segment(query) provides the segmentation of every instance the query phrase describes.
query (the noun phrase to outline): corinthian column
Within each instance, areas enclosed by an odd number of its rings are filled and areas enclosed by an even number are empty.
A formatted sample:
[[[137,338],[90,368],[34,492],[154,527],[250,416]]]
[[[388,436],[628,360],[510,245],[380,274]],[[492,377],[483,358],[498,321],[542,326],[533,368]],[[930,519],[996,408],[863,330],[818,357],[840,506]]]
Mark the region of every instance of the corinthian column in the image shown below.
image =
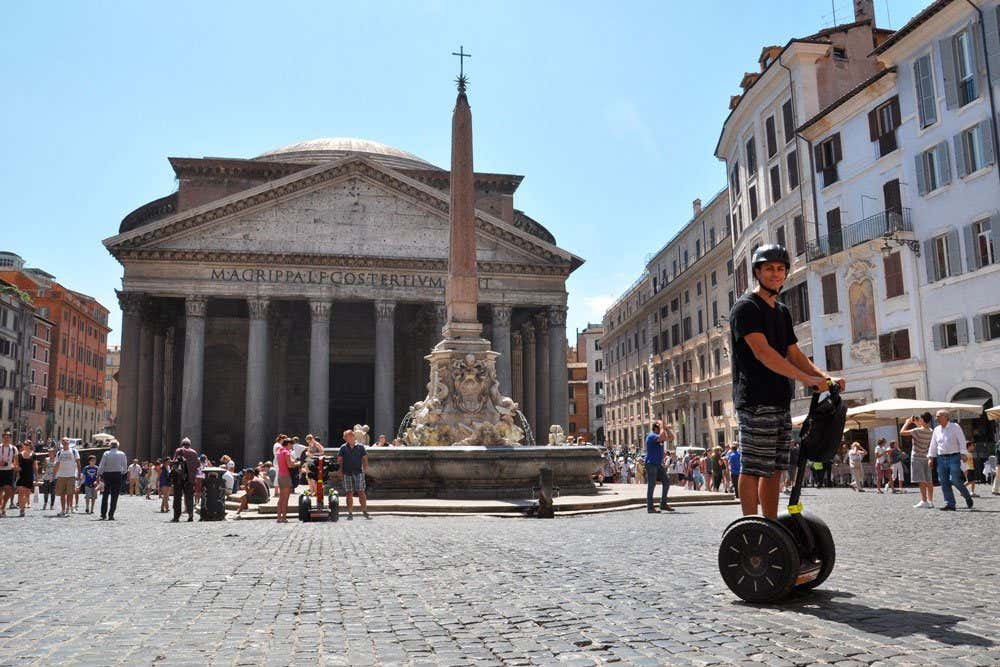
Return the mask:
[[[136,443],[136,420],[140,340],[139,342],[140,314],[144,300],[143,294],[118,291],[117,295],[123,315],[122,323],[121,354],[115,435],[125,451],[134,454]]]
[[[540,446],[548,443],[548,434],[551,423],[549,368],[549,343],[548,320],[547,315],[543,312],[535,315],[536,347],[535,353],[536,377],[536,412],[537,416],[536,427],[536,440]]]
[[[512,392],[511,396],[514,401],[518,403],[522,412],[524,412],[523,391],[524,382],[523,377],[523,359],[522,336],[521,331],[513,331],[511,335],[511,352]]]
[[[511,347],[510,335],[511,307],[503,305],[492,305],[492,349],[500,355],[496,361],[496,371],[502,396],[511,396],[512,392]]]
[[[148,453],[150,459],[161,457],[163,446],[163,431],[165,376],[164,367],[165,330],[166,324],[162,316],[155,323],[153,332],[152,361],[152,395],[149,448]]]
[[[188,437],[196,449],[200,450],[204,446],[201,441],[202,425],[205,334],[207,303],[205,297],[191,296],[185,300],[185,312],[186,316],[181,420],[181,438]]]
[[[390,441],[396,435],[393,420],[394,400],[394,314],[396,305],[394,301],[381,301],[375,301],[375,379],[374,437],[384,433]]]
[[[330,356],[330,321],[332,305],[329,301],[311,301],[310,373],[309,392],[309,429],[323,444],[328,442],[329,418]]]
[[[268,330],[267,315],[269,300],[261,298],[248,298],[247,302],[249,315],[245,403],[243,466],[251,465],[265,451],[267,442],[266,427],[267,406]]]
[[[524,341],[523,362],[523,410],[532,428],[536,428],[537,413],[536,408],[536,347],[534,327],[530,319],[521,327]]]
[[[153,316],[149,301],[140,313],[138,381],[136,419],[136,432],[134,448],[134,457],[144,460],[149,459],[151,426],[153,371]]]
[[[566,323],[566,307],[561,306],[550,306],[548,310],[549,328],[549,343],[550,417],[552,424],[560,425],[564,431],[568,433],[568,379],[567,356]]]
[[[175,342],[176,328],[171,324],[166,326],[164,334],[164,350],[163,357],[164,381],[162,390],[163,400],[162,410],[163,424],[160,440],[161,446],[156,456],[161,457],[166,456],[173,451],[172,447],[176,445],[175,426],[175,404],[174,400],[175,394],[176,378],[174,370],[175,366]]]

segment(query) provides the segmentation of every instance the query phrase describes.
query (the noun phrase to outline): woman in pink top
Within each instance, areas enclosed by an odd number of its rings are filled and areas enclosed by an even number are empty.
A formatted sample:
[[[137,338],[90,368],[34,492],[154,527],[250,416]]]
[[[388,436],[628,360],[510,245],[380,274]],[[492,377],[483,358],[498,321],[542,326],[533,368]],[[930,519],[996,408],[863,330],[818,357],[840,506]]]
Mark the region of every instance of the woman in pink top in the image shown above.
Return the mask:
[[[277,523],[287,523],[287,509],[292,486],[290,469],[301,465],[292,458],[292,440],[287,438],[282,442],[282,448],[278,450],[276,463],[278,471],[276,480],[278,490]]]

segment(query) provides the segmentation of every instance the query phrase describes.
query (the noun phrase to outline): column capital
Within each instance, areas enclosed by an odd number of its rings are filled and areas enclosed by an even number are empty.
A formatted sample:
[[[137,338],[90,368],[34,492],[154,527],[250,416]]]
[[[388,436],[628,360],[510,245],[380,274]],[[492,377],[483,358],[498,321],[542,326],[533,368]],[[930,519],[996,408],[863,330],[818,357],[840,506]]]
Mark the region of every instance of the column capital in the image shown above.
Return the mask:
[[[187,317],[197,317],[202,318],[206,316],[207,308],[207,298],[200,296],[190,296],[185,299],[185,313]]]
[[[147,300],[145,293],[133,292],[128,292],[116,290],[116,293],[119,303],[121,309],[125,315],[138,315],[144,307]]]
[[[522,344],[522,333],[516,330],[511,333],[512,346],[517,347]]]
[[[510,306],[499,304],[494,304],[491,306],[492,310],[493,324],[497,326],[509,327],[511,320],[512,309]]]
[[[548,317],[549,321],[552,326],[565,326],[567,310],[566,306],[562,305],[553,305],[548,307]]]
[[[545,312],[535,313],[533,318],[535,322],[535,326],[539,335],[547,335],[549,326],[549,320]]]
[[[376,320],[387,320],[393,317],[396,306],[396,302],[387,300],[376,300],[374,303]]]
[[[246,299],[248,308],[249,318],[252,320],[262,320],[266,319],[269,308],[270,300],[266,298],[254,297]]]
[[[329,321],[331,316],[332,306],[332,301],[313,300],[309,302],[310,306],[312,321]]]

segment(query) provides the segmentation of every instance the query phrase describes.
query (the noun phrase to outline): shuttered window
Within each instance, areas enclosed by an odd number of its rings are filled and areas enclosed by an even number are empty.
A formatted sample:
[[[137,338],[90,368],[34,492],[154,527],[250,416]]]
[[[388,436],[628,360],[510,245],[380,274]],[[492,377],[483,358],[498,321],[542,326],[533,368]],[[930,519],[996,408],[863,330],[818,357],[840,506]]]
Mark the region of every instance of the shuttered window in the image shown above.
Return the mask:
[[[822,276],[821,281],[823,304],[823,310],[824,314],[831,314],[839,312],[838,301],[836,274],[833,273]]]
[[[794,136],[794,125],[791,100],[787,100],[782,107],[782,111],[784,135],[784,139],[786,144],[792,140]]]
[[[992,228],[995,222],[1000,225],[1000,214],[996,214],[991,218],[986,218],[975,222],[964,228],[967,265],[968,271],[974,271],[995,263],[994,245],[992,237]]]
[[[756,220],[759,214],[757,198],[757,193],[756,186],[750,186],[748,189],[748,195],[751,221]]]
[[[883,363],[887,362],[903,360],[910,358],[910,351],[908,329],[902,329],[885,334],[879,336],[880,359]]]
[[[780,165],[776,164],[771,167],[769,172],[772,203],[777,202],[781,199],[782,194],[780,170]]]
[[[937,112],[931,55],[927,54],[917,59],[914,64],[914,77],[916,88],[916,96],[920,127],[924,128],[937,122]]]
[[[981,342],[1000,339],[1000,311],[990,313],[975,315],[973,318],[975,337],[977,342]]]
[[[775,233],[775,240],[777,244],[787,248],[786,243],[786,239],[785,228],[783,225],[776,228]]]
[[[793,230],[795,246],[795,252],[796,256],[804,254],[806,245],[805,228],[803,217],[800,215],[794,217],[793,224]]]
[[[899,252],[896,252],[883,259],[886,288],[886,297],[891,298],[902,295],[904,292],[902,271],[901,264],[901,256]]]
[[[959,177],[963,178],[995,162],[994,148],[991,135],[992,129],[992,122],[988,119],[955,135],[953,141],[956,159],[956,165]]]
[[[924,242],[924,252],[928,278],[928,282],[934,282],[952,276],[956,276],[962,273],[960,248],[958,231],[953,229],[944,234],[935,237]]]
[[[915,168],[918,184],[918,193],[923,196],[951,182],[951,167],[948,143],[945,141],[915,156]]]
[[[897,149],[895,130],[901,123],[898,96],[893,96],[890,100],[869,112],[868,117],[870,136],[870,140],[877,143],[879,158]]]
[[[791,151],[786,157],[789,188],[789,190],[793,190],[798,187],[799,183],[797,156],[797,151]]]
[[[840,135],[836,133],[816,146],[814,150],[815,165],[817,173],[823,173],[823,186],[825,187],[830,185],[838,180],[837,164],[842,160],[842,151]]]
[[[969,341],[968,330],[968,323],[965,317],[957,320],[933,325],[932,330],[932,339],[934,350],[944,349],[967,345]]]
[[[842,353],[842,344],[825,345],[826,371],[839,371],[843,370]]]
[[[777,144],[775,120],[774,116],[769,116],[765,121],[765,130],[767,149],[767,155],[770,160],[777,152]]]
[[[747,180],[752,179],[756,176],[757,164],[757,157],[755,145],[755,138],[751,137],[745,144],[746,152],[747,174]]]

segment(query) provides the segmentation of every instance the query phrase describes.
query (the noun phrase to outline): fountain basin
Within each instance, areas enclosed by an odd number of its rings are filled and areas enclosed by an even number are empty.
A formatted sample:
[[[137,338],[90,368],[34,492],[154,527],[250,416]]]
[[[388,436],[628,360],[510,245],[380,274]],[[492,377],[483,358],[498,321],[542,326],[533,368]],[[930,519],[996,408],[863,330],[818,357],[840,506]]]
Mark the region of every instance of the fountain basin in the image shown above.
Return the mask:
[[[367,448],[369,463],[367,479],[370,496],[374,498],[440,498],[473,499],[530,498],[538,482],[540,468],[547,464],[553,471],[555,484],[563,495],[582,495],[597,494],[592,478],[602,463],[600,448],[589,446],[497,447],[463,446],[433,447],[410,447]]]

